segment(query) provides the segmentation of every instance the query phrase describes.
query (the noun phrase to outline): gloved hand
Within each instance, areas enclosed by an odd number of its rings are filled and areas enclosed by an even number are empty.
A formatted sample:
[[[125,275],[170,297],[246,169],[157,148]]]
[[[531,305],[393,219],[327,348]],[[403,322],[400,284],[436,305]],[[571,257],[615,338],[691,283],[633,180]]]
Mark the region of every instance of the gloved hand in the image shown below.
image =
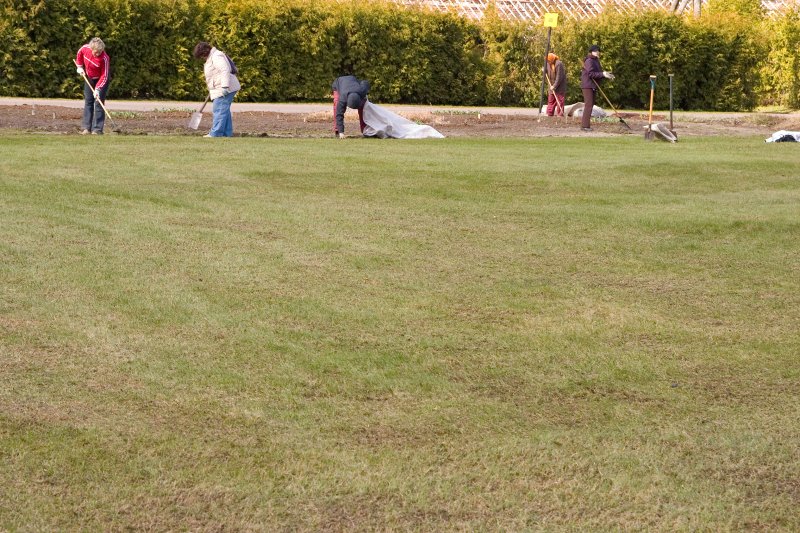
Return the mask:
[[[85,73],[85,71],[83,67],[79,66],[77,68],[77,74],[80,75],[84,75]]]
[[[231,93],[230,92],[228,87],[222,87],[222,95],[224,96],[226,96]]]
[[[94,98],[99,100],[100,98],[100,93],[98,89],[93,89],[93,94]]]
[[[614,79],[615,77],[616,76],[612,73],[607,71],[603,71],[603,76],[608,79]]]

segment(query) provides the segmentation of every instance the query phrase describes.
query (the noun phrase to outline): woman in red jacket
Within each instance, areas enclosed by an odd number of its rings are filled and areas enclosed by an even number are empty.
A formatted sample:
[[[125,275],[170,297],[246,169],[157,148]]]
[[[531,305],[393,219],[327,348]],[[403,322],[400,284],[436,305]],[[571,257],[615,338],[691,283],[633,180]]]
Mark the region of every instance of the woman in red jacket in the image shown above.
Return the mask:
[[[103,134],[105,114],[98,100],[105,103],[106,96],[110,80],[109,73],[110,59],[105,50],[105,45],[100,38],[95,37],[77,51],[76,61],[78,75],[85,75],[90,84],[84,83],[84,105],[81,134]]]

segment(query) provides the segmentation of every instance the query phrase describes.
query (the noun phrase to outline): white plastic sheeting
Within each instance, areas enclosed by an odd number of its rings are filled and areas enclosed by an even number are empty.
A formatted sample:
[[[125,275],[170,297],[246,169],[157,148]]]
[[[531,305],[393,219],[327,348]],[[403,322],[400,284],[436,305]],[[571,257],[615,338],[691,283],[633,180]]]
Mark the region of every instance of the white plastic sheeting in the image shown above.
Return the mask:
[[[429,125],[418,124],[392,112],[385,108],[367,101],[364,106],[363,113],[363,119],[366,126],[363,132],[365,136],[383,138],[414,139],[433,138],[445,138],[442,134]]]
[[[584,106],[584,102],[577,102],[573,104],[568,104],[564,106],[564,113],[569,117],[574,117],[578,118],[582,117]],[[604,118],[610,115],[600,106],[594,105],[592,109],[592,117],[597,118]],[[546,113],[546,106],[542,106],[542,113]]]
[[[776,132],[770,137],[765,140],[765,142],[800,142],[800,132],[794,131],[781,130]]]

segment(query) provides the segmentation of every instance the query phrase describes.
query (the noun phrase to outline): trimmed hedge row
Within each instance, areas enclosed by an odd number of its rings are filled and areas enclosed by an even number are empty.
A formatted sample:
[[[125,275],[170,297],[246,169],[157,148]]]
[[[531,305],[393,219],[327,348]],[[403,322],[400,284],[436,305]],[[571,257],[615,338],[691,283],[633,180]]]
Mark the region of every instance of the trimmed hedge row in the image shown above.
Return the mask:
[[[759,89],[760,97],[760,103],[790,107],[796,109],[800,108],[800,7],[796,11],[791,11],[780,17],[767,21],[766,30],[769,37],[769,50],[765,61],[760,61],[762,82]]]
[[[239,101],[318,101],[328,98],[332,79],[350,71],[373,82],[371,94],[375,101],[464,105],[539,105],[541,59],[547,33],[541,27],[502,21],[490,10],[480,24],[453,15],[402,8],[388,2],[344,3],[319,0],[96,0],[3,0],[0,16],[0,39],[8,45],[0,55],[0,65],[5,75],[0,95],[80,98],[81,87],[71,62],[78,47],[94,35],[102,37],[112,58],[113,98],[203,99],[202,67],[190,58],[194,43],[205,39],[220,46],[236,60],[243,85]],[[588,44],[601,43],[603,65],[618,76],[604,88],[616,106],[642,109],[649,101],[649,74],[659,75],[656,107],[667,107],[666,74],[675,73],[675,104],[678,109],[747,110],[762,102],[796,106],[800,100],[798,73],[800,29],[797,12],[754,24],[751,18],[725,13],[693,20],[653,11],[632,15],[610,13],[589,21],[568,21],[554,32],[552,46],[565,62],[569,76],[568,101],[580,100],[579,75]]]
[[[611,100],[632,108],[645,108],[649,105],[650,75],[657,75],[655,107],[663,109],[669,105],[668,74],[674,74],[674,105],[680,109],[731,110],[752,109],[758,103],[759,65],[765,50],[759,31],[747,26],[737,17],[713,20],[709,18],[685,19],[660,12],[650,11],[634,17],[609,15],[598,18],[594,24],[575,25],[564,36],[563,42],[569,56],[576,58],[585,56],[585,42],[596,42],[602,46],[601,59],[604,68],[613,71],[617,77],[606,92]],[[580,61],[571,62],[573,79],[579,79]]]
[[[292,101],[328,99],[332,80],[343,73],[352,72],[371,80],[375,100],[464,104],[483,103],[485,68],[481,55],[479,27],[457,16],[402,10],[380,1],[367,6],[296,0],[273,2],[237,0],[5,0],[0,17],[0,39],[9,45],[0,57],[0,66],[6,75],[0,94],[55,97],[79,97],[80,84],[71,61],[80,45],[96,34],[104,40],[112,60],[112,96],[118,98],[156,98],[199,99],[204,93],[201,65],[190,58],[192,49],[198,40],[207,40],[225,50],[237,62],[243,87],[238,99],[254,101]]]

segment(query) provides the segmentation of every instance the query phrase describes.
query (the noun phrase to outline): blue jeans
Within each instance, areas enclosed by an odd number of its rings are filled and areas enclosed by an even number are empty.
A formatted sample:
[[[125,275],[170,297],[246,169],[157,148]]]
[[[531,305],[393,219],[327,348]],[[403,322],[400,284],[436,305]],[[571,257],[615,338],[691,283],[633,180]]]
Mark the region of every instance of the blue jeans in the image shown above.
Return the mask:
[[[101,106],[94,97],[93,93],[93,89],[98,80],[96,79],[90,79],[91,85],[84,83],[84,105],[82,121],[82,128],[93,132],[102,133],[104,128],[105,114]],[[100,99],[104,104],[109,85],[109,81],[100,90]]]
[[[218,97],[213,100],[213,120],[211,130],[208,132],[211,137],[233,137],[233,126],[231,109],[231,105],[236,92],[232,92],[227,95]]]

